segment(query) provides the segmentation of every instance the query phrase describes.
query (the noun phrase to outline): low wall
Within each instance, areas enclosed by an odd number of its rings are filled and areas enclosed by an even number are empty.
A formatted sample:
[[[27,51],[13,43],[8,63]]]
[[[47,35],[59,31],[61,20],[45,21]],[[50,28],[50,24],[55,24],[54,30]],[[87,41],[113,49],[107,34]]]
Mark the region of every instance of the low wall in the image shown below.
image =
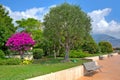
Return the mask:
[[[99,60],[99,56],[96,56],[92,57],[87,57],[84,59],[92,59],[90,60],[95,61]],[[113,56],[118,55],[118,53],[111,53]],[[102,56],[105,58],[109,57],[108,56],[108,54]]]
[[[33,55],[31,54],[26,54],[22,57],[24,57],[24,59],[31,60],[33,59]],[[18,58],[20,59],[21,58],[20,55],[14,55],[11,57]]]
[[[109,56],[107,55],[103,55],[104,58],[107,58]]]
[[[83,74],[84,70],[83,72],[84,69],[83,66],[79,66],[75,67],[68,69],[56,72],[48,74],[41,76],[36,77],[28,79],[25,80],[75,80],[81,77],[82,75],[83,77],[84,72]]]
[[[99,60],[99,56],[96,56],[92,57],[85,57],[85,59],[92,59],[90,60],[95,61]]]
[[[116,53],[112,53],[112,55],[118,55],[117,51]]]

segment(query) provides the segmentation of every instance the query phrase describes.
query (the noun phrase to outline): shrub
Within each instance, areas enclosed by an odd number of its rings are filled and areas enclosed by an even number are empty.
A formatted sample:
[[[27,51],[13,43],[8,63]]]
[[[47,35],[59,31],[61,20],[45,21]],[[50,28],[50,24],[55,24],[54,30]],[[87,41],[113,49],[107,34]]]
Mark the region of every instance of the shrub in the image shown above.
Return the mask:
[[[23,57],[24,51],[30,50],[35,44],[35,42],[32,38],[31,35],[25,32],[20,32],[22,33],[16,33],[11,36],[6,43],[6,45],[10,50],[14,51],[18,51],[20,54],[22,59]]]
[[[80,53],[75,50],[70,50],[70,55],[68,55],[72,58],[76,58],[79,57]]]
[[[3,51],[1,49],[0,51],[0,58],[5,58],[5,55]]]
[[[0,65],[18,65],[23,61],[21,59],[15,58],[10,58],[8,59],[0,59]]]
[[[81,58],[90,56],[90,54],[82,51],[83,50],[71,50],[70,53],[70,57],[73,58]]]
[[[43,54],[43,49],[34,49],[33,52],[33,57],[34,59],[38,59],[42,58]]]
[[[23,65],[28,64],[30,64],[34,61],[30,60],[23,60],[21,64]]]
[[[108,53],[113,52],[113,50],[112,46],[110,42],[100,41],[102,42],[99,42],[100,51],[103,53]]]
[[[7,59],[7,64],[10,65],[19,65],[21,63],[21,59],[15,58],[10,58],[12,59]]]
[[[98,45],[94,42],[87,42],[83,44],[82,47],[83,51],[86,51],[91,54],[99,53],[99,49]]]

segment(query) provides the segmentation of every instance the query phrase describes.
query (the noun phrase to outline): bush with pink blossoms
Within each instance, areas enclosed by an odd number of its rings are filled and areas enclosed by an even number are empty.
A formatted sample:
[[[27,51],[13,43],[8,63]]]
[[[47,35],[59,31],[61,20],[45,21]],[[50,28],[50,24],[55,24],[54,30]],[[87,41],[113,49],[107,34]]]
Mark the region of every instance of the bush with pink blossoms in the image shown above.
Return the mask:
[[[31,49],[31,47],[33,47],[35,43],[35,41],[31,38],[30,34],[29,34],[25,32],[20,32],[22,33],[16,33],[11,36],[8,40],[6,44],[7,47],[9,47],[9,49],[15,51],[19,51],[22,56],[23,54],[23,52]]]

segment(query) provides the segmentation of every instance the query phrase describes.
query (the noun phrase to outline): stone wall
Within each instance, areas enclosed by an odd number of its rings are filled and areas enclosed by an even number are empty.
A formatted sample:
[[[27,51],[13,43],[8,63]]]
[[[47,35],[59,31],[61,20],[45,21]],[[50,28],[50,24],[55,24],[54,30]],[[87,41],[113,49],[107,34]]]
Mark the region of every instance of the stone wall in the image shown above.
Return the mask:
[[[78,66],[76,67],[75,67],[68,69],[56,72],[48,74],[41,76],[36,77],[28,79],[25,80],[75,80],[81,77],[81,75],[82,77],[84,73],[82,72],[84,72],[83,69],[84,71],[83,66]]]
[[[33,55],[31,54],[26,54],[22,57],[24,57],[24,59],[31,60],[33,59]],[[19,58],[20,60],[20,55],[14,55],[11,57],[15,58]]]

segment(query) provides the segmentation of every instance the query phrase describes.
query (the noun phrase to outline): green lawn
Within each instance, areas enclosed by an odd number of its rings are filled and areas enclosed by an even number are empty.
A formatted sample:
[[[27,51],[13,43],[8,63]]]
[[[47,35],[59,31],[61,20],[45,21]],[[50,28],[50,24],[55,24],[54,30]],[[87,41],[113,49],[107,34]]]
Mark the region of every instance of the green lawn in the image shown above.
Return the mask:
[[[0,80],[22,80],[33,77],[43,75],[49,73],[54,72],[68,68],[70,68],[74,66],[81,65],[84,61],[85,63],[85,61],[78,59],[77,58],[77,62],[71,62],[65,63],[57,62],[60,60],[56,60],[52,59],[53,60],[48,60],[44,61],[46,62],[42,61],[43,63],[40,62],[40,64],[36,64],[22,65],[0,65]],[[39,63],[39,62],[40,61],[36,62]]]

